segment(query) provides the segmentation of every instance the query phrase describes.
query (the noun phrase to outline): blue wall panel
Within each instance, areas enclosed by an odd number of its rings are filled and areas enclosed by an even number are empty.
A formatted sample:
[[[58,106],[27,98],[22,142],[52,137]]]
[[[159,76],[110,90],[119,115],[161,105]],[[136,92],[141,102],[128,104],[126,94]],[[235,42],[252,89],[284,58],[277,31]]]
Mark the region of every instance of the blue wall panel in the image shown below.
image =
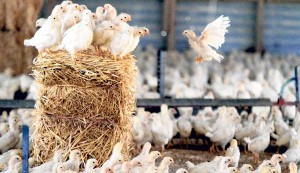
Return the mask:
[[[267,3],[265,11],[264,32],[264,45],[267,51],[271,52],[275,54],[288,54],[293,53],[300,54],[300,4],[279,4]]]
[[[253,2],[219,2],[216,0],[207,1],[191,0],[177,0],[176,19],[176,45],[179,50],[187,49],[189,46],[186,39],[181,34],[184,29],[194,29],[198,36],[208,23],[209,23],[222,14],[231,18],[231,26],[227,35],[226,33],[226,41],[220,50],[224,52],[229,52],[233,49],[242,50],[252,46],[254,46],[255,36],[256,4]],[[265,12],[263,40],[266,51],[276,54],[284,54],[295,53],[300,54],[300,4],[270,3],[266,3]],[[86,4],[90,9],[94,11],[96,7],[105,3],[110,3],[116,7],[119,12],[125,12],[131,14],[133,18],[131,25],[143,26],[150,27],[151,35],[141,39],[140,45],[143,47],[149,44],[153,45],[157,48],[161,48],[163,45],[163,37],[161,36],[162,24],[162,0],[76,0],[73,1],[77,3]],[[42,14],[45,15],[45,9]],[[45,6],[49,3],[45,2]]]

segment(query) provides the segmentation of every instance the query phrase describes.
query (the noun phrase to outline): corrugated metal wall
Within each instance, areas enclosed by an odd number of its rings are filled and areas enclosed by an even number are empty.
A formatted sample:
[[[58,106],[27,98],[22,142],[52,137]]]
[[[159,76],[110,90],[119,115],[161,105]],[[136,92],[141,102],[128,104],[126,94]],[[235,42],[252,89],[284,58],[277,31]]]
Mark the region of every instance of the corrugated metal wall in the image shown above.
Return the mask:
[[[229,32],[226,36],[226,42],[220,50],[224,52],[230,52],[232,49],[243,50],[254,45],[255,37],[256,3],[254,2],[219,2],[216,0],[205,1],[191,0],[177,0],[176,19],[176,35],[177,49],[182,50],[189,47],[189,46],[186,40],[181,34],[184,29],[193,28],[198,36],[206,25],[222,14],[231,18],[231,27],[229,28]],[[265,14],[263,40],[265,49],[271,53],[282,54],[295,53],[300,54],[300,4],[291,3],[291,4],[278,3],[274,4],[270,3],[266,3],[265,10]],[[163,47],[163,37],[161,36],[162,22],[162,0],[111,0],[107,1],[103,0],[74,0],[74,2],[86,4],[90,9],[94,10],[98,6],[108,2],[115,6],[119,12],[125,12],[131,14],[133,18],[131,25],[145,26],[149,27],[151,31],[151,35],[142,39],[140,45],[144,47],[149,44],[151,44],[158,48]]]
[[[208,23],[212,21],[221,15],[229,16],[231,20],[231,27],[229,28],[229,32],[226,36],[226,42],[221,49],[221,51],[228,52],[234,49],[244,49],[253,45],[254,43],[255,20],[256,16],[255,9],[255,3],[241,2],[220,2],[216,3],[212,2],[187,1],[179,0],[177,6],[176,22],[177,28],[176,32],[177,48],[182,49],[186,48],[189,46],[185,38],[181,34],[183,30],[191,28],[191,29],[195,30],[197,35],[200,35],[202,31]]]
[[[264,31],[264,35],[263,42],[264,40],[264,45],[267,51],[277,54],[286,54],[295,53],[300,54],[300,4],[277,4],[267,3],[266,5],[265,12]]]

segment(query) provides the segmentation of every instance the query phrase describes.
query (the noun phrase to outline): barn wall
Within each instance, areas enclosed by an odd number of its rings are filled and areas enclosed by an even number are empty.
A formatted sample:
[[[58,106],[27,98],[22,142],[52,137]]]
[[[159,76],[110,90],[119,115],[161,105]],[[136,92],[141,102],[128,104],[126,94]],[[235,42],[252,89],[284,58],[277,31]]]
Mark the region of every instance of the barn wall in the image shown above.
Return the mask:
[[[285,54],[296,53],[300,56],[300,4],[281,4],[267,3],[265,9],[264,33],[263,42],[264,40],[264,45],[267,51],[277,54]]]
[[[186,39],[181,34],[184,29],[194,29],[198,36],[207,24],[222,14],[231,18],[231,27],[229,28],[229,32],[226,36],[226,42],[221,49],[222,52],[229,52],[235,49],[240,51],[255,45],[256,2],[219,2],[216,0],[205,1],[195,0],[177,0],[176,19],[176,46],[178,50],[183,50],[189,47]],[[282,54],[295,53],[300,54],[300,3],[266,3],[265,6],[264,29],[263,36],[264,48],[268,51],[275,54]],[[111,0],[107,1],[101,0],[74,0],[74,2],[86,4],[91,10],[95,10],[97,6],[102,5],[108,2],[115,6],[119,12],[125,12],[131,14],[133,18],[131,25],[145,26],[151,29],[151,35],[142,39],[140,45],[144,47],[149,44],[153,45],[157,48],[162,48],[164,39],[161,35],[162,25],[162,10],[163,0]],[[43,13],[44,16],[46,14],[45,9]]]

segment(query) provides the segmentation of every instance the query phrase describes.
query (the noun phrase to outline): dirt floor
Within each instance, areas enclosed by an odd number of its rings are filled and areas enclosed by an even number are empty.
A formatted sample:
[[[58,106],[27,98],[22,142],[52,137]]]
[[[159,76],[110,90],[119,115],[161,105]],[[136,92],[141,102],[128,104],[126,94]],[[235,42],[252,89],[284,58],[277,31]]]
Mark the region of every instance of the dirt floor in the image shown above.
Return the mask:
[[[208,151],[198,151],[194,150],[178,149],[167,149],[163,154],[164,157],[169,156],[173,158],[175,162],[175,163],[172,167],[171,165],[170,173],[175,173],[178,168],[186,168],[185,163],[186,161],[190,161],[196,164],[203,162],[212,160],[216,155],[216,154],[209,153]],[[258,166],[254,165],[253,160],[251,153],[247,154],[246,154],[242,152],[241,154],[241,158],[239,163],[239,167],[243,165],[244,164],[250,164],[255,168]],[[268,153],[263,153],[262,155],[261,153],[260,161],[271,158],[272,154]],[[287,164],[281,164],[283,172],[283,173],[287,173],[289,172],[286,168]],[[220,155],[224,155],[221,153],[217,154]]]

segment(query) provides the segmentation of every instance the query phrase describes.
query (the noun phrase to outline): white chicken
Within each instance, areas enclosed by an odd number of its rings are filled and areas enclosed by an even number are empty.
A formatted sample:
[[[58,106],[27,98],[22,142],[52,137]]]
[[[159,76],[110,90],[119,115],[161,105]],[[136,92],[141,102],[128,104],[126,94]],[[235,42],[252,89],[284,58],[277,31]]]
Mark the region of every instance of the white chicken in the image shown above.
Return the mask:
[[[82,16],[82,21],[72,27],[65,32],[63,36],[62,42],[59,47],[59,49],[64,49],[68,51],[71,55],[73,57],[77,52],[88,49],[90,46],[93,40],[93,30],[94,30],[93,26],[95,21],[93,19],[91,14],[86,14]]]
[[[142,163],[138,161],[134,160],[130,161],[127,161],[123,162],[120,168],[115,166],[114,171],[114,173],[128,173],[134,168],[138,167],[142,167]]]
[[[180,135],[180,136],[184,141],[185,139],[185,143],[188,143],[188,139],[190,136],[192,131],[192,127],[191,118],[190,118],[192,114],[192,109],[191,111],[186,113],[187,114],[184,114],[178,118],[177,122],[176,126],[177,124],[178,131]]]
[[[80,21],[81,14],[78,10],[78,5],[74,4],[72,4],[68,10],[66,14],[62,20],[61,33],[62,34],[64,34],[66,30],[67,30]]]
[[[61,16],[56,16],[52,15],[48,17],[47,20],[43,26],[35,33],[34,37],[30,39],[24,40],[24,45],[27,46],[33,46],[40,51],[51,48],[59,43],[61,39],[61,34],[60,30],[61,26]]]
[[[299,139],[293,138],[292,139],[290,143],[290,148],[283,154],[281,155],[284,157],[285,161],[285,163],[295,162],[297,164],[300,160],[300,143]]]
[[[6,123],[1,123],[0,126],[0,138],[2,136],[9,131],[9,125]]]
[[[114,147],[112,153],[110,157],[107,161],[103,163],[102,167],[99,169],[104,168],[113,168],[115,165],[120,164],[122,163],[124,159],[122,154],[121,152],[123,147],[123,143],[122,142],[118,142]]]
[[[155,162],[158,158],[162,157],[161,153],[157,151],[152,151],[148,156],[145,162],[143,162],[143,170],[148,170],[150,168],[154,168],[155,166]]]
[[[0,169],[1,167],[6,168],[6,166],[8,163],[9,159],[13,156],[17,155],[21,156],[22,154],[22,150],[16,149],[12,149],[14,150],[10,150],[6,152],[1,155],[0,156]]]
[[[88,160],[87,160],[84,171],[82,172],[85,173],[91,173],[95,172],[94,168],[98,165],[98,161],[95,159],[90,159]]]
[[[167,105],[163,104],[162,106],[161,104],[161,110],[160,114],[153,114],[153,121],[151,126],[151,130],[153,135],[153,141],[155,145],[155,146],[159,146],[161,149],[161,151],[164,151],[164,147],[169,141],[173,136],[173,123],[170,116]]]
[[[225,172],[229,172],[228,168],[228,164],[229,165],[233,163],[233,158],[229,157],[216,157],[213,161],[209,162],[205,162],[197,165],[195,165],[192,163],[188,161],[189,162],[186,162],[188,169],[189,172],[192,173],[204,173]]]
[[[38,173],[42,171],[48,172],[52,171],[52,167],[55,165],[56,165],[61,162],[62,162],[62,156],[64,155],[64,151],[62,150],[58,150],[54,152],[54,155],[52,159],[39,166],[35,167],[30,170],[33,173]]]
[[[225,39],[224,35],[228,32],[227,28],[230,26],[230,22],[229,18],[222,15],[218,18],[206,26],[206,27],[202,33],[199,38],[197,38],[195,33],[191,30],[187,30],[183,31],[183,35],[187,37],[190,45],[197,54],[198,57],[195,59],[196,63],[200,63],[204,61],[208,61],[215,60],[219,62],[220,63],[224,58],[223,56],[219,54],[214,50],[211,48],[213,47],[218,50],[225,41]]]
[[[254,162],[257,164],[259,161],[259,153],[262,152],[269,146],[270,142],[270,132],[271,134],[274,130],[274,126],[271,122],[271,124],[268,124],[267,129],[259,136],[252,139],[248,138],[244,138],[245,142],[248,144],[248,148],[253,154]]]
[[[96,27],[94,31],[93,44],[95,46],[98,48],[101,47],[103,49],[108,49],[108,45],[109,46],[112,39],[115,33],[115,25],[110,21],[104,21],[101,23],[96,25]]]
[[[208,132],[204,135],[206,136],[210,138],[210,139],[213,143],[212,147],[210,149],[211,152],[214,152],[214,148],[216,143],[222,146],[223,151],[225,151],[225,147],[228,142],[234,137],[235,131],[235,121],[239,119],[240,118],[238,114],[237,113],[235,108],[225,108],[224,106],[223,110],[224,109],[220,114],[214,125],[211,129],[208,129]]]
[[[16,155],[12,156],[9,160],[8,164],[8,168],[5,172],[4,170],[4,173],[17,173],[19,172],[19,168],[21,167],[19,167],[22,162],[22,160],[20,156]]]
[[[137,116],[132,118],[133,132],[133,138],[138,149],[139,147],[147,142],[148,142],[152,141],[153,137],[151,130],[152,116],[150,112],[141,111],[143,112],[137,112]]]
[[[243,164],[241,168],[240,167],[240,172],[243,173],[250,173],[255,170],[253,168],[250,164]]]
[[[104,12],[102,16],[103,16],[103,20],[110,20],[110,21],[114,20],[117,16],[117,10],[110,4],[105,4],[104,7]]]
[[[19,137],[20,133],[19,128],[19,117],[18,119],[17,115],[10,115],[9,118],[9,132],[5,133],[0,139],[0,151],[3,153],[15,147],[18,143],[20,138]]]
[[[46,21],[46,19],[44,18],[39,18],[36,22],[36,27],[42,27]]]
[[[279,173],[281,173],[281,168],[280,163],[284,163],[285,159],[284,156],[283,156],[279,154],[274,154],[271,158],[270,160],[274,166],[275,168],[278,172]]]
[[[81,152],[78,150],[73,150],[70,152],[69,159],[69,160],[63,163],[63,164],[67,171],[68,170],[79,172],[79,167],[81,163]]]
[[[133,40],[130,45],[127,49],[124,54],[125,54],[125,55],[134,51],[138,45],[141,36],[149,35],[150,33],[149,29],[145,27],[135,27],[133,33]]]
[[[115,34],[110,44],[110,48],[109,46],[111,53],[115,56],[120,56],[121,58],[126,55],[127,52],[126,51],[130,46],[132,43],[134,38],[133,36],[134,28],[129,26],[128,28],[127,26],[125,30],[122,28]]]
[[[236,167],[238,167],[240,156],[240,152],[239,148],[237,144],[237,140],[236,139],[232,139],[230,143],[230,145],[228,149],[226,150],[225,155],[227,157],[233,157],[234,161],[234,162],[233,166]]]
[[[96,24],[97,24],[101,23],[104,19],[103,15],[104,9],[104,7],[100,6],[96,8],[96,12],[95,12],[97,16],[97,19]]]
[[[169,171],[169,166],[172,164],[174,164],[174,162],[173,158],[169,157],[164,157],[160,164],[158,168],[158,172],[163,173],[168,173]]]

